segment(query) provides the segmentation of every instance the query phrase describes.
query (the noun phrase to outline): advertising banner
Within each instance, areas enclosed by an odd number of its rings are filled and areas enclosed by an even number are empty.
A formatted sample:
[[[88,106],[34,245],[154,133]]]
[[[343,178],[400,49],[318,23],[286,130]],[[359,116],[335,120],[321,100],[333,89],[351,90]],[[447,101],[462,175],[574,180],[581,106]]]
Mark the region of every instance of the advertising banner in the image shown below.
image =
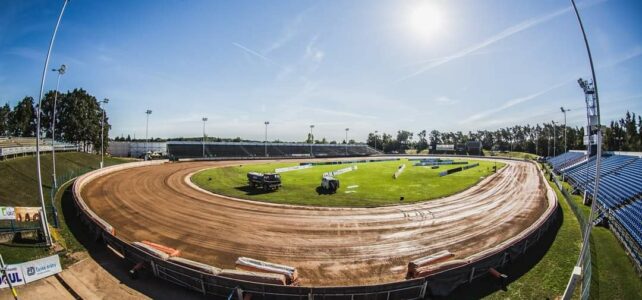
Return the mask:
[[[58,273],[62,272],[60,260],[58,255],[55,255],[19,264],[6,265],[7,276],[1,276],[0,288],[5,288],[9,287],[8,282],[9,280],[13,286],[23,285]]]
[[[0,206],[0,220],[14,220],[16,219],[14,207],[6,207]]]
[[[15,207],[15,220],[18,222],[28,222],[39,221],[40,219],[40,207]]]
[[[41,259],[31,261],[20,264],[25,281],[27,283],[53,275],[62,272],[59,256],[54,254],[53,256],[46,257]]]
[[[312,165],[298,165],[300,166],[295,166],[280,168],[275,169],[275,173],[280,173],[297,170],[306,169],[312,167]]]
[[[1,280],[0,281],[0,288],[5,288],[9,287],[8,280],[14,286],[24,285],[25,281],[21,270],[20,265],[6,265],[6,276],[0,273]]]

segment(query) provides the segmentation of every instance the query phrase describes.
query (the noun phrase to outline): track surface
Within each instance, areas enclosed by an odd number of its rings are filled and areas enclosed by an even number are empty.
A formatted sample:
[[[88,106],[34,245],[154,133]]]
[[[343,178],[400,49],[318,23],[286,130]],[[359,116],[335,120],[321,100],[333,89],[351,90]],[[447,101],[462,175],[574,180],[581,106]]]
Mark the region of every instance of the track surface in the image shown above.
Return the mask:
[[[404,280],[407,261],[443,250],[450,250],[460,259],[489,248],[519,233],[540,217],[547,207],[545,184],[535,165],[523,162],[503,161],[508,165],[499,172],[467,190],[453,196],[415,204],[374,208],[333,208],[299,207],[229,199],[196,189],[186,182],[186,177],[195,172],[206,168],[249,163],[245,161],[226,162],[186,162],[134,168],[111,173],[89,182],[82,190],[82,196],[91,209],[114,227],[117,236],[132,241],[148,240],[180,249],[185,257],[224,268],[233,268],[237,257],[244,256],[291,265],[297,267],[303,284],[319,286],[372,284]]]

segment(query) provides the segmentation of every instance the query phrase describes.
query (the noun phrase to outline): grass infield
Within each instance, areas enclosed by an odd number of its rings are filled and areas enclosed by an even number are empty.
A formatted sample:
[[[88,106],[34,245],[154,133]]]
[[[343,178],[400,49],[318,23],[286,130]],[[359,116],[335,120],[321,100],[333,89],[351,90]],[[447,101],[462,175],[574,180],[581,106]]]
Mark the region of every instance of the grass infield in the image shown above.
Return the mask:
[[[260,172],[273,172],[277,168],[295,166],[299,163],[289,162],[245,165],[208,169],[193,175],[191,180],[199,186],[214,193],[246,199],[275,203],[320,206],[355,207],[369,207],[418,202],[448,196],[469,188],[491,174],[496,163],[498,171],[505,164],[498,162],[468,160],[469,164],[480,163],[477,167],[441,177],[438,173],[464,165],[442,165],[437,170],[430,167],[414,166],[415,161],[403,159],[398,161],[355,163],[358,169],[338,176],[341,188],[334,194],[326,194],[320,187],[322,174],[351,166],[351,164],[312,166],[311,168],[281,173],[282,187],[277,191],[265,193],[248,187],[246,174],[251,171]],[[407,166],[399,178],[394,179],[393,175],[402,163]]]

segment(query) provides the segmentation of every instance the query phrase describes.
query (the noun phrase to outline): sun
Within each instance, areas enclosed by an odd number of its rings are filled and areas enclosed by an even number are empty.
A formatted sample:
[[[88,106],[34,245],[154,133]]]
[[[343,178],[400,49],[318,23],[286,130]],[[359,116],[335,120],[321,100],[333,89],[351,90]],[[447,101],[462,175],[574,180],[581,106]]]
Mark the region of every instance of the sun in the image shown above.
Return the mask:
[[[414,5],[408,8],[408,12],[406,16],[406,20],[408,29],[413,36],[421,40],[428,41],[432,40],[443,32],[445,23],[443,11],[438,5],[430,2],[421,2],[420,4]]]

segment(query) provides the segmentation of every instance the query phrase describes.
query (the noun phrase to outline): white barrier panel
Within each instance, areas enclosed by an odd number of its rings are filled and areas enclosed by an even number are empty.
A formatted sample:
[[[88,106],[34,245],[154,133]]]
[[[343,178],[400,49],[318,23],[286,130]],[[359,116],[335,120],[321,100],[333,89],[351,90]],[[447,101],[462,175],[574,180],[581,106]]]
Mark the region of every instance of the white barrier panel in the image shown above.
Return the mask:
[[[15,212],[15,208],[13,207],[0,207],[0,220],[14,220],[16,219]]]
[[[20,269],[20,265],[6,265],[6,272],[7,276],[2,276],[1,279],[0,284],[0,288],[5,288],[9,287],[8,281],[9,282],[10,281],[13,287],[14,286],[25,285],[24,277],[22,275],[22,270]]]
[[[357,165],[341,169],[335,171],[329,172],[323,174],[323,177],[327,177],[328,176],[333,177],[339,175],[355,170],[357,170]]]
[[[0,288],[4,288],[9,287],[8,280],[10,281],[13,286],[23,285],[58,273],[62,272],[59,256],[57,255],[47,257],[19,264],[7,265],[7,277],[3,276],[0,284]]]
[[[403,164],[403,166],[402,164],[394,174],[393,177],[395,179],[397,179],[405,169],[406,168],[406,164]]]
[[[296,166],[292,166],[290,167],[279,168],[275,169],[275,173],[281,173],[291,171],[305,169],[310,168],[313,166],[311,165],[300,165]]]

